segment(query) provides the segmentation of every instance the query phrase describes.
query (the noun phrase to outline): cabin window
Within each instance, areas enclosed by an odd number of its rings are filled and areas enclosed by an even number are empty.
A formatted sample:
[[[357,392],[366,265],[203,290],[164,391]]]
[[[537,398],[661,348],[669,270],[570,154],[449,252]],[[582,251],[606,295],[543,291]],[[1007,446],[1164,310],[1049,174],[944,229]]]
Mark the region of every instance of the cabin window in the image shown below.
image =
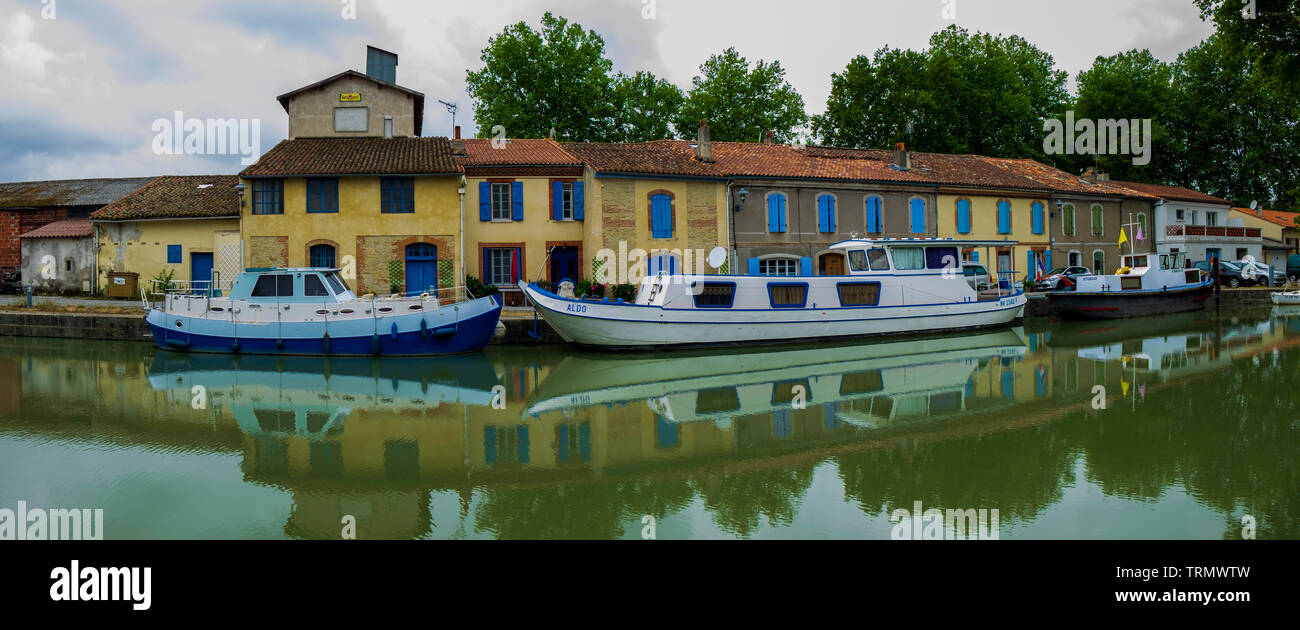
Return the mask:
[[[847,307],[878,306],[881,283],[839,283],[837,287],[841,306]]]
[[[848,255],[851,271],[868,271],[869,269],[866,252],[862,250],[851,250]]]
[[[1134,267],[1148,267],[1148,256],[1135,256],[1131,257],[1129,266]]]
[[[886,250],[882,248],[869,250],[867,253],[871,271],[886,271],[890,270],[890,266]]]
[[[759,260],[759,275],[766,276],[794,276],[798,275],[798,268],[799,264],[797,260],[789,258],[771,258]]]
[[[312,274],[304,276],[304,295],[307,297],[329,297],[330,294],[322,280],[316,275]]]
[[[736,285],[732,283],[705,282],[698,286],[698,293],[693,297],[696,308],[731,308],[734,300]]]
[[[926,249],[926,265],[928,269],[945,269],[949,268],[956,269],[959,267],[959,260],[957,248],[953,247],[931,247]]]
[[[805,308],[807,300],[808,285],[803,283],[769,283],[767,287],[772,308]]]
[[[926,265],[924,248],[914,247],[904,247],[902,248],[894,248],[892,252],[894,263],[894,267],[899,270],[916,270],[925,269]]]
[[[841,376],[840,394],[847,396],[877,392],[884,389],[883,376],[880,371],[871,371],[847,374]]]
[[[293,286],[293,275],[263,275],[259,277],[251,293],[251,297],[291,297],[294,295]]]
[[[740,409],[740,403],[737,390],[733,387],[702,390],[697,394],[696,415],[705,415],[735,411]]]
[[[414,213],[414,178],[381,178],[381,213]]]

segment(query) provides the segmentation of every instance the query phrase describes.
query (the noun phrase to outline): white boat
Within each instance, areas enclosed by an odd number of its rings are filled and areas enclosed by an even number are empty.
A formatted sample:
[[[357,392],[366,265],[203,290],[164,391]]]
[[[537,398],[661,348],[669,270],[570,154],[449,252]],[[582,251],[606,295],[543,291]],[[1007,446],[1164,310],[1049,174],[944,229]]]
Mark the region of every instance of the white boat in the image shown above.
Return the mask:
[[[1300,305],[1300,291],[1289,291],[1287,292],[1279,292],[1273,293],[1271,297],[1273,304],[1281,306],[1292,305]]]
[[[540,314],[566,341],[592,346],[663,347],[747,343],[775,343],[825,339],[925,333],[1006,325],[1022,317],[1027,298],[1007,278],[990,290],[977,292],[966,280],[961,269],[962,248],[995,248],[1015,245],[1009,241],[966,241],[950,239],[847,240],[830,247],[845,252],[850,273],[840,276],[671,275],[664,273],[642,279],[635,302],[563,298],[532,283],[518,285]]]
[[[1214,279],[1197,269],[1186,267],[1186,253],[1132,254],[1121,257],[1121,267],[1115,274],[1082,276],[1077,279],[1077,288],[1073,291],[1047,293],[1052,315],[1063,319],[1080,320],[1113,319],[1193,311],[1203,309],[1214,288]]]

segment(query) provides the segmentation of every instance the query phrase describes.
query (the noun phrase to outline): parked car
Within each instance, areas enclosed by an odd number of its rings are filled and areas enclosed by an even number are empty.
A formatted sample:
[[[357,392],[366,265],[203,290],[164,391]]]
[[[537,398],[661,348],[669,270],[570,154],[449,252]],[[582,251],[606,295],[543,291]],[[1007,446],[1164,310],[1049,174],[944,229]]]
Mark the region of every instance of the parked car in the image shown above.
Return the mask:
[[[984,291],[989,289],[991,285],[991,280],[988,271],[982,264],[974,262],[962,262],[963,275],[972,288],[978,291]]]
[[[1232,262],[1242,269],[1244,275],[1251,276],[1260,284],[1268,286],[1269,270],[1268,266],[1262,264],[1257,261],[1243,261]],[[1285,270],[1274,267],[1272,273],[1273,285],[1278,286],[1286,282],[1286,274]]]
[[[1263,278],[1250,279],[1243,277],[1243,270],[1235,264],[1228,262],[1220,261],[1219,265],[1220,282],[1224,285],[1235,288],[1243,286],[1251,286],[1263,280]],[[1208,274],[1213,275],[1209,261],[1199,261],[1193,266]]]
[[[1092,275],[1092,271],[1082,266],[1069,266],[1053,270],[1035,283],[1035,288],[1040,291],[1074,290],[1078,277]]]

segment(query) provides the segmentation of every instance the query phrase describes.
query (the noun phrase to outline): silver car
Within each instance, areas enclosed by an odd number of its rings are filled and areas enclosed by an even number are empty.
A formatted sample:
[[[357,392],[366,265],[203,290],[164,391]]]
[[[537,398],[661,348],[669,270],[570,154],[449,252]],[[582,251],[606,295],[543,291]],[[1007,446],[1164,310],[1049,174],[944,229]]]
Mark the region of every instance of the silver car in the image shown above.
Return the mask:
[[[1269,272],[1268,266],[1262,264],[1257,261],[1248,262],[1244,260],[1234,262],[1235,265],[1242,268],[1243,273],[1243,277],[1249,276],[1257,283],[1263,285],[1268,284]],[[1283,285],[1287,280],[1285,269],[1280,269],[1275,265],[1272,271],[1273,285]]]
[[[991,284],[991,280],[987,270],[981,263],[967,261],[962,263],[963,274],[966,280],[975,291],[984,291],[989,289]]]

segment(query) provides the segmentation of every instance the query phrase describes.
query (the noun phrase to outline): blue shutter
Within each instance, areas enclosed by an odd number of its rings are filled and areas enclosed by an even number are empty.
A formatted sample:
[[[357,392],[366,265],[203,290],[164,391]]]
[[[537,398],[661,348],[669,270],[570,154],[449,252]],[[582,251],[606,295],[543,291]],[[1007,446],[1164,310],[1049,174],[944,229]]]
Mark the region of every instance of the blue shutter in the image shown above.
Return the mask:
[[[1051,250],[1047,250],[1044,254],[1044,266],[1047,271],[1050,271],[1052,268],[1052,254]]]
[[[925,202],[921,199],[913,199],[910,203],[910,233],[921,234],[926,232],[925,223]]]
[[[182,245],[168,245],[167,250],[168,264],[182,264]]]
[[[999,234],[1009,234],[1011,230],[1011,214],[1010,203],[1005,201],[997,203],[998,212],[997,217]]]
[[[553,207],[552,210],[552,219],[556,221],[562,220],[563,195],[564,183],[558,181],[553,183],[552,198]]]
[[[1031,221],[1033,233],[1039,235],[1044,234],[1044,206],[1040,203],[1034,203],[1032,206]]]
[[[800,271],[801,275],[806,276],[812,276],[812,257],[801,257]]]
[[[480,182],[479,188],[480,221],[486,222],[491,221],[491,185],[487,182]]]
[[[485,462],[487,466],[492,466],[496,463],[497,457],[496,430],[492,427],[485,427],[484,432],[484,442]]]
[[[778,204],[779,209],[778,224],[779,231],[783,233],[788,232],[787,207],[787,198],[783,195],[782,195]]]
[[[1034,252],[1031,250],[1027,250],[1027,277],[1034,279],[1037,273],[1036,266],[1036,261]]]
[[[971,203],[967,200],[960,200],[957,204],[957,229],[960,234],[969,234],[971,231]]]
[[[590,462],[591,458],[590,426],[587,422],[579,426],[579,443],[580,457],[583,462]]]
[[[583,181],[576,181],[573,186],[574,219],[580,221],[585,220],[585,185]]]
[[[833,197],[828,197],[827,205],[829,233],[833,233],[837,231],[836,210],[836,199]]]
[[[769,233],[774,233],[779,232],[777,220],[779,216],[779,195],[773,195],[768,198],[768,227]]]
[[[759,259],[755,258],[750,258],[747,262],[748,270],[748,274],[754,276],[760,275],[760,270]]]
[[[491,285],[492,283],[490,279],[492,276],[490,268],[490,263],[489,250],[485,248],[482,251],[482,255],[481,280],[484,285]]]
[[[518,462],[521,464],[528,464],[530,460],[529,429],[526,425],[521,425],[517,428],[518,440]]]
[[[512,203],[513,207],[512,218],[515,221],[524,221],[524,202],[523,197],[522,182],[512,182]]]
[[[557,441],[558,459],[563,463],[569,463],[569,425],[560,424],[557,428]]]
[[[818,196],[818,226],[819,232],[825,233],[830,231],[829,209],[828,209],[830,197],[826,195]]]
[[[651,226],[652,238],[672,238],[673,234],[672,215],[672,199],[666,195],[657,195],[651,199]]]
[[[867,199],[867,229],[868,233],[882,233],[881,201],[880,197],[871,197]]]

